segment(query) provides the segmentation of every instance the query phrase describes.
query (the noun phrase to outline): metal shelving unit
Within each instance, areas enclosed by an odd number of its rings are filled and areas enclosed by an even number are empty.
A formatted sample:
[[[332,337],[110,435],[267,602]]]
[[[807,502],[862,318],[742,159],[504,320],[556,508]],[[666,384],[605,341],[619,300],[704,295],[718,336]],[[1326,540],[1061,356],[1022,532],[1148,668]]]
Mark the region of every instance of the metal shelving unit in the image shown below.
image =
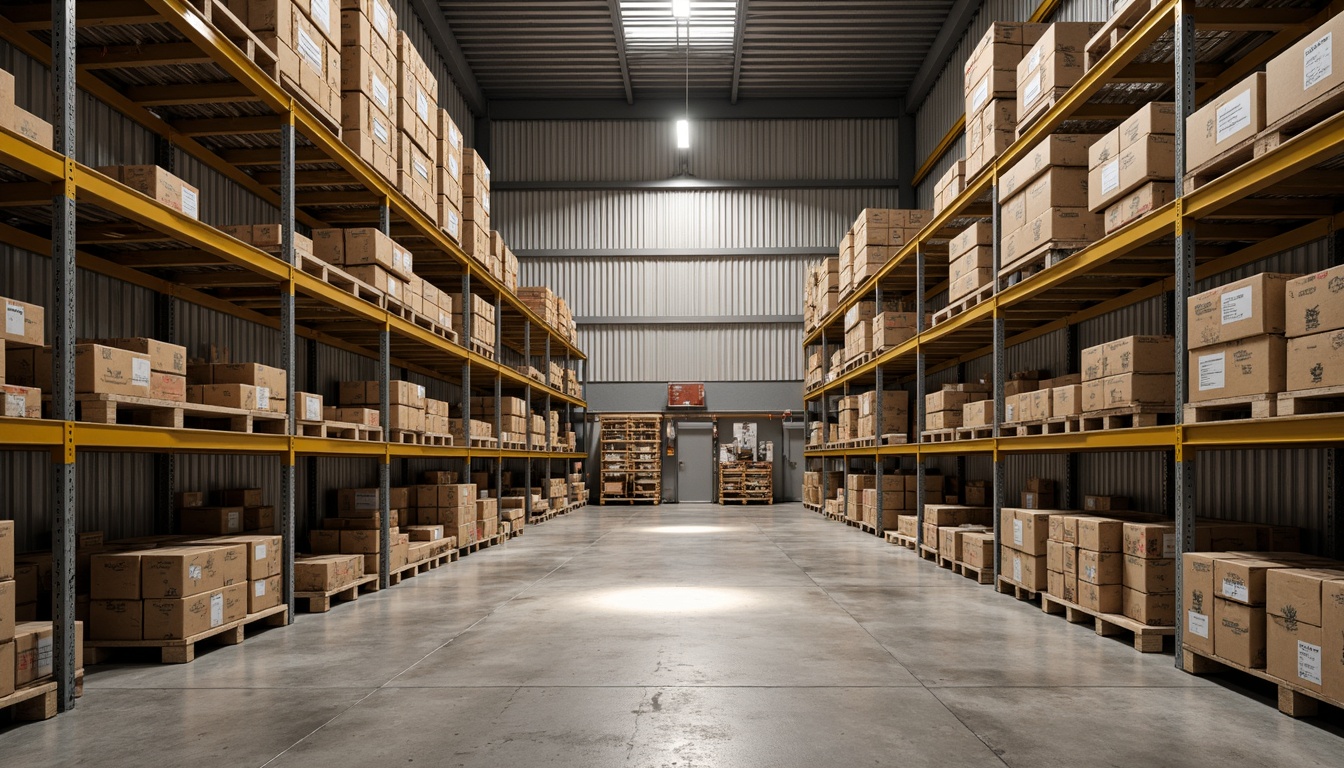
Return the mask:
[[[662,451],[662,416],[642,414],[618,415],[604,414],[600,418],[599,465],[600,489],[600,503],[650,503],[656,505],[661,503]],[[619,489],[608,490],[608,484],[619,485]]]
[[[584,352],[557,330],[547,325],[337,137],[320,118],[280,87],[239,44],[210,23],[203,8],[176,0],[147,0],[148,11],[93,5],[80,9],[73,0],[58,0],[49,5],[0,8],[0,38],[52,70],[55,139],[51,149],[0,129],[0,170],[9,192],[2,204],[12,216],[0,228],[0,242],[50,257],[54,303],[49,309],[54,362],[51,419],[0,419],[0,450],[51,451],[52,479],[54,663],[60,709],[74,707],[75,469],[80,455],[92,451],[159,453],[243,454],[276,456],[282,465],[277,516],[284,540],[284,595],[292,618],[297,457],[364,458],[378,462],[381,487],[389,488],[392,459],[426,458],[494,461],[497,480],[503,459],[524,459],[530,483],[532,464],[578,459],[584,455],[547,444],[518,449],[431,446],[296,436],[293,401],[299,337],[378,361],[383,425],[388,424],[388,386],[393,367],[460,386],[462,417],[469,420],[472,389],[493,391],[497,406],[503,393],[525,393],[529,406],[563,404],[566,423],[581,423],[573,411],[586,409],[585,399],[536,382],[498,359],[506,347],[529,361],[543,351],[533,347],[533,330],[542,333],[547,371],[554,351],[568,370],[585,362]],[[77,269],[85,269],[279,331],[281,365],[288,374],[289,413],[286,434],[261,434],[88,423],[75,420],[74,365]],[[267,253],[121,185],[76,158],[75,103],[81,89],[157,136],[161,158],[179,149],[279,210],[284,239],[279,256]],[[376,225],[415,252],[418,274],[442,287],[453,285],[467,304],[474,292],[489,298],[498,309],[495,357],[484,356],[304,272],[296,259],[293,235],[298,226]],[[114,63],[76,67],[80,51],[116,47],[118,34],[127,38]],[[76,228],[116,227],[123,245],[108,237],[81,251],[76,247]],[[384,529],[381,576],[386,587],[391,540]],[[384,494],[383,525],[390,523]]]
[[[882,388],[884,377],[915,385],[912,419],[923,425],[926,378],[989,355],[993,359],[995,414],[993,438],[861,448],[810,448],[804,455],[824,469],[870,461],[880,475],[886,458],[912,458],[918,469],[919,534],[922,538],[925,458],[983,456],[992,459],[997,579],[1000,510],[1006,505],[1005,459],[1012,455],[1118,451],[1160,451],[1169,454],[1180,553],[1194,547],[1194,464],[1201,450],[1338,446],[1344,441],[1344,413],[1248,422],[1181,423],[1186,389],[1186,301],[1196,282],[1332,235],[1344,221],[1335,211],[1339,188],[1320,167],[1344,155],[1344,113],[1327,119],[1321,125],[1184,195],[1184,119],[1197,105],[1247,75],[1332,16],[1337,8],[1321,3],[1285,8],[1196,7],[1190,0],[1166,0],[1155,4],[1136,26],[925,228],[879,271],[874,281],[842,300],[836,310],[804,338],[804,349],[819,345],[824,358],[843,337],[843,312],[865,297],[914,294],[920,326],[915,337],[850,371],[804,392],[806,418],[829,421],[830,399],[858,388]],[[1043,271],[1009,286],[999,277],[998,176],[1052,132],[1095,132],[1098,125],[1113,126],[1149,100],[1176,100],[1177,199]],[[1169,330],[1176,338],[1176,424],[1168,426],[1013,437],[1002,435],[1006,349],[1146,300],[1170,296]],[[947,288],[945,241],[972,222],[995,221],[994,255],[997,292],[992,298],[933,328],[922,328],[926,302]],[[1231,60],[1219,60],[1222,51],[1233,51]]]

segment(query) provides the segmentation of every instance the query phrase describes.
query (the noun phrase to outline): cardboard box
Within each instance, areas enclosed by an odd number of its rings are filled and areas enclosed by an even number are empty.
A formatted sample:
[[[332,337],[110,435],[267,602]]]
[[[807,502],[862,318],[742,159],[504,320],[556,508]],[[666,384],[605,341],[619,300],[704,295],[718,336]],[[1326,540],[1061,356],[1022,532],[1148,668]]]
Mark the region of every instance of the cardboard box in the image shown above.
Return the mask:
[[[1101,376],[1111,376],[1123,373],[1138,373],[1149,374],[1170,373],[1174,372],[1174,338],[1170,336],[1128,336],[1101,345],[1103,349],[1101,361]],[[1084,380],[1098,376],[1088,376],[1085,369]]]
[[[100,167],[96,169],[101,173],[148,197],[193,219],[199,218],[199,190],[163,169],[152,165],[130,165],[113,167]]]
[[[1215,595],[1220,598],[1249,605],[1264,605],[1266,598],[1266,583],[1268,570],[1291,567],[1283,563],[1267,560],[1237,558],[1235,559],[1221,559],[1215,562],[1214,579]]]
[[[999,183],[1001,199],[1006,200],[1049,169],[1066,167],[1088,169],[1088,148],[1100,137],[1088,134],[1051,134],[1030,150],[1026,156],[1000,177]],[[989,224],[981,224],[988,229]]]
[[[1004,541],[1015,550],[1031,556],[1046,556],[1046,542],[1048,538],[1050,517],[1062,513],[1051,510],[1037,510],[1014,508],[1003,508],[1002,513],[1002,523]]]
[[[13,646],[14,657],[13,670],[15,688],[20,688],[47,677],[53,675],[53,639],[52,624],[48,622],[30,622],[16,624]]]
[[[247,410],[260,410],[257,398],[257,388],[249,385],[239,384],[225,384],[223,385],[194,385],[188,386],[186,396],[188,402]]]
[[[283,398],[287,387],[287,373],[282,369],[255,363],[235,363],[233,364],[214,364],[212,373],[214,384],[244,384],[268,389],[271,397]]]
[[[977,222],[954,236],[949,243],[949,258],[953,259],[969,251],[976,246],[991,246],[993,242],[992,224],[985,222]]]
[[[119,599],[109,600],[93,598],[89,603],[89,638],[97,640],[143,640],[143,603],[138,597],[133,599]]]
[[[1118,583],[1101,585],[1085,581],[1080,571],[1077,587],[1077,604],[1089,610],[1101,613],[1118,614],[1123,611],[1124,587]]]
[[[248,614],[254,614],[281,605],[283,598],[281,576],[277,574],[249,582],[248,587],[247,606],[246,610]]]
[[[1344,700],[1344,580],[1333,580],[1322,583],[1322,623],[1323,647],[1322,652],[1324,668],[1323,673],[1323,692],[1336,700]]]
[[[1228,556],[1225,552],[1187,552],[1182,555],[1183,589],[1182,603],[1185,612],[1183,642],[1196,650],[1210,655],[1215,652],[1215,607],[1214,574],[1217,561]]]
[[[1086,382],[1082,388],[1082,411],[1090,412],[1141,405],[1168,406],[1174,404],[1174,375],[1130,374],[1121,374]]]
[[[1012,549],[1004,549],[1002,553],[1004,561],[1004,569],[1013,582],[1024,588],[1036,591],[1044,591],[1048,585],[1047,580],[1047,569],[1044,555],[1034,557]]]
[[[141,553],[141,570],[142,596],[147,599],[187,597],[217,589],[223,586],[224,574],[220,567],[221,549],[209,547],[165,547]]]
[[[1122,611],[1125,616],[1150,626],[1174,626],[1176,605],[1174,593],[1147,593],[1127,587],[1123,589],[1122,601]]]
[[[1241,82],[1214,98],[1186,119],[1187,154],[1186,163],[1188,170],[1194,170],[1232,148],[1253,137],[1265,127],[1266,101],[1265,72],[1255,72]]]
[[[1285,285],[1285,334],[1290,337],[1298,337],[1344,328],[1344,264],[1291,280]]]
[[[1221,398],[1274,393],[1286,391],[1287,346],[1284,337],[1265,335],[1189,351],[1189,402],[1199,402]]]
[[[355,555],[325,555],[325,556],[297,558],[295,562],[295,592],[327,592],[340,589],[364,577],[362,557]]]
[[[1024,216],[1029,221],[1036,219],[1051,209],[1058,208],[1081,208],[1080,203],[1086,197],[1088,171],[1080,167],[1050,167],[1026,185],[1021,193],[1024,199]]]
[[[186,375],[186,347],[142,337],[133,338],[116,338],[103,340],[102,343],[108,346],[146,355],[149,360],[151,370],[181,376]]]
[[[1344,66],[1333,67],[1333,36],[1337,31],[1344,37],[1344,17],[1336,15],[1281,54],[1268,62],[1266,68],[1265,122],[1271,125],[1319,96],[1328,92],[1344,80]]]
[[[1290,339],[1287,344],[1285,390],[1292,391],[1344,385],[1344,331],[1338,330]]]
[[[963,426],[969,427],[984,426],[993,426],[993,400],[981,400],[968,403],[963,406],[962,419]]]
[[[240,583],[186,597],[146,599],[143,606],[144,620],[143,627],[145,639],[183,639],[244,618],[247,614],[249,583]]]
[[[1120,199],[1106,207],[1104,213],[1104,232],[1108,235],[1117,230],[1157,209],[1166,205],[1175,199],[1174,183],[1165,181],[1151,181],[1124,195]]]
[[[44,307],[4,297],[5,320],[4,327],[0,329],[0,339],[11,345],[43,346],[45,335]]]
[[[1098,552],[1117,553],[1123,550],[1125,522],[1117,519],[1084,515],[1076,517],[1076,543],[1080,548]]]
[[[1177,541],[1174,524],[1165,523],[1124,522],[1123,527],[1123,550],[1126,554],[1141,558],[1154,559],[1163,559],[1176,557]]]
[[[1126,554],[1123,558],[1122,571],[1122,582],[1125,586],[1143,593],[1152,594],[1171,593],[1175,592],[1175,560],[1171,558],[1155,559]]]
[[[1263,669],[1266,665],[1266,634],[1267,616],[1263,606],[1252,606],[1219,598],[1214,598],[1214,651],[1217,656],[1252,669]]]
[[[244,509],[240,507],[201,507],[197,508],[179,510],[178,514],[181,532],[187,534],[201,534],[224,535],[241,533],[244,529]]]
[[[1194,349],[1269,334],[1283,334],[1285,330],[1285,297],[1287,285],[1295,276],[1287,274],[1261,273],[1201,293],[1188,299],[1188,347]]]
[[[283,542],[280,536],[255,534],[249,535],[225,536],[202,540],[198,543],[223,546],[232,546],[241,545],[245,547],[245,559],[247,564],[246,578],[253,581],[267,578],[281,573],[282,563],[282,550]]]
[[[80,393],[114,394],[148,398],[151,376],[151,369],[148,355],[97,344],[77,344],[75,351],[75,391]],[[38,384],[43,389],[50,389],[50,352],[45,350],[43,363],[34,365]]]
[[[1079,581],[1097,585],[1118,585],[1123,583],[1123,556],[1118,552],[1096,552],[1079,547],[1077,553],[1077,572]]]
[[[1286,617],[1311,625],[1321,626],[1323,622],[1323,584],[1335,580],[1344,580],[1344,570],[1335,570],[1300,568],[1270,569],[1266,575],[1266,606],[1269,614]]]

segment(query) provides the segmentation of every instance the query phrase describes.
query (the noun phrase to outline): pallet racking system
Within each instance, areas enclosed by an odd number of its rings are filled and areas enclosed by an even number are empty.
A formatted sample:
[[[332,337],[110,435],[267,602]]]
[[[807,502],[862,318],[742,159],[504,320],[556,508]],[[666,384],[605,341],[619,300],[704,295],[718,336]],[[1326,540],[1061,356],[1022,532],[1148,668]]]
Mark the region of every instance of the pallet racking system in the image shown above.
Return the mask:
[[[284,541],[284,592],[288,618],[294,616],[296,462],[327,457],[364,458],[378,463],[383,507],[382,587],[389,579],[388,493],[392,460],[423,458],[493,461],[497,488],[504,460],[522,460],[528,488],[536,471],[549,480],[555,462],[582,457],[549,443],[528,450],[419,445],[297,435],[291,406],[284,435],[88,423],[75,420],[74,367],[77,268],[155,291],[157,338],[172,343],[176,333],[174,299],[280,331],[281,367],[288,373],[288,403],[293,403],[301,338],[337,349],[376,360],[382,388],[381,417],[388,424],[388,386],[393,367],[460,387],[462,416],[470,419],[472,392],[493,392],[496,402],[509,391],[546,413],[563,404],[565,423],[580,424],[585,400],[539,382],[498,359],[508,348],[528,366],[562,360],[567,369],[586,364],[582,350],[533,312],[333,133],[326,122],[272,79],[247,38],[225,33],[210,20],[213,0],[147,0],[142,4],[57,3],[0,9],[0,38],[51,71],[54,141],[51,149],[0,129],[0,165],[8,222],[0,225],[0,243],[50,258],[53,304],[47,307],[54,361],[51,416],[41,420],[0,418],[0,451],[51,451],[52,468],[54,668],[60,710],[75,706],[75,464],[88,452],[142,452],[162,455],[170,481],[176,454],[273,455],[281,464],[277,518]],[[278,254],[267,253],[119,184],[76,157],[76,103],[82,91],[155,136],[157,164],[171,172],[178,151],[279,210],[284,239]],[[494,302],[496,313],[495,357],[468,348],[471,312],[463,312],[462,346],[379,305],[365,302],[303,270],[294,248],[296,226],[375,225],[413,251],[419,275],[468,299],[475,294]]]
[[[922,428],[927,377],[989,355],[993,361],[995,422],[990,438],[860,448],[825,447],[807,450],[804,456],[824,469],[857,460],[872,461],[880,478],[886,458],[913,458],[918,476],[917,505],[922,537],[927,458],[982,456],[992,459],[996,579],[999,573],[1000,509],[1008,505],[1005,460],[1010,456],[1110,451],[1167,452],[1179,553],[1194,546],[1195,462],[1202,450],[1339,446],[1344,440],[1344,412],[1246,422],[1182,423],[1186,386],[1186,307],[1197,280],[1206,280],[1312,241],[1326,239],[1336,255],[1337,231],[1344,220],[1334,208],[1341,193],[1331,162],[1344,155],[1344,112],[1325,119],[1319,125],[1191,191],[1181,193],[1185,167],[1184,118],[1208,98],[1240,80],[1341,10],[1337,3],[1304,3],[1289,7],[1210,7],[1183,0],[1154,0],[1128,32],[1002,154],[867,283],[840,302],[836,310],[804,337],[804,349],[819,345],[824,358],[843,337],[843,313],[861,299],[913,294],[919,326],[917,336],[804,393],[806,420],[828,422],[832,398],[868,388],[880,392],[891,384],[913,384],[911,418]],[[1097,126],[1111,127],[1149,101],[1172,97],[1176,102],[1176,199],[1037,274],[1010,285],[1000,275],[998,176],[1053,132],[1094,132]],[[1008,437],[1002,428],[1007,349],[1057,331],[1066,331],[1068,359],[1077,366],[1077,324],[1158,296],[1167,298],[1167,332],[1176,336],[1176,417],[1173,425]],[[922,323],[930,300],[946,288],[946,240],[971,223],[989,220],[993,223],[995,292],[989,299],[931,328]],[[1076,506],[1073,470],[1062,484],[1061,507]],[[1031,21],[1045,20],[1054,3],[1046,2]],[[1327,530],[1327,547],[1332,547],[1336,532]],[[1183,594],[1178,568],[1176,594]]]
[[[662,453],[662,416],[642,414],[618,415],[603,414],[600,418],[599,464],[601,480],[600,503],[619,502],[661,504]],[[608,483],[620,485],[620,490],[608,491]]]
[[[754,502],[773,503],[773,464],[769,462],[736,461],[718,464],[718,504],[744,504]]]

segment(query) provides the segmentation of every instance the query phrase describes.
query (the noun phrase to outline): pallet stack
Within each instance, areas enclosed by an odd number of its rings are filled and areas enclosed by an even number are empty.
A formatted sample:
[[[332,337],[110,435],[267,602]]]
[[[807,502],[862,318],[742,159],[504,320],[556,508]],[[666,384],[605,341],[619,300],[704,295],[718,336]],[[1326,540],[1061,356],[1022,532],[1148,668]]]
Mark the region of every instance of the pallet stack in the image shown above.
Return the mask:
[[[733,461],[719,463],[719,485],[718,494],[719,504],[763,502],[768,504],[773,502],[773,466],[772,462]]]
[[[947,171],[939,179],[935,184],[933,210],[935,217],[957,199],[965,188],[966,174],[966,163],[964,159],[958,158],[953,160]]]
[[[1289,339],[1286,354],[1286,392],[1279,396],[1279,415],[1310,412],[1310,402],[1325,400],[1327,409],[1330,397],[1337,403],[1344,394],[1344,309],[1344,303],[1325,299],[1327,295],[1335,295],[1331,287],[1344,284],[1344,266],[1339,266],[1292,280],[1286,286],[1286,309],[1285,334]]]
[[[965,179],[972,180],[1016,139],[1017,114],[1017,69],[1028,49],[1036,43],[1046,31],[1049,25],[1033,23],[994,22],[972,51],[964,67],[965,124]]]
[[[985,222],[977,222],[955,236],[949,243],[948,307],[956,305],[968,296],[978,296],[993,282],[993,225]],[[1005,220],[1005,230],[1008,225]]]
[[[804,324],[806,333],[813,330],[835,310],[839,302],[840,259],[836,257],[828,257],[819,264],[809,268],[804,290]]]
[[[424,215],[434,221],[438,220],[438,197],[436,169],[438,150],[438,83],[406,32],[400,31],[397,36],[398,72],[397,90],[398,96],[398,156],[397,187]]]
[[[341,73],[341,31],[342,17],[338,0],[318,0],[314,2],[295,2],[291,0],[228,0],[227,6],[276,56],[276,72],[278,82],[323,117],[335,133],[341,133],[342,82]]]
[[[342,141],[385,179],[395,183],[398,166],[398,98],[397,16],[386,0],[355,0],[342,2],[340,18],[340,73]]]
[[[1289,282],[1295,275],[1263,273],[1220,286],[1188,299],[1187,346],[1189,350],[1189,394],[1187,410],[1196,422],[1200,413],[1222,406],[1251,403],[1253,416],[1273,416],[1278,394],[1287,388],[1286,341],[1284,335],[1286,323],[1285,299]]]
[[[45,342],[45,312],[43,307],[7,298],[0,297],[0,307],[5,310],[7,318],[13,317],[14,321],[0,328],[0,354],[5,360],[5,370],[0,373],[0,416],[12,418],[42,418],[42,390],[35,385],[36,371],[32,370],[33,360],[33,350],[42,348]],[[15,361],[28,360],[28,373],[16,377]],[[20,378],[25,378],[33,383],[25,385]]]
[[[1103,428],[1155,425],[1174,409],[1174,340],[1169,336],[1130,336],[1084,349],[1081,356],[1082,404],[1083,420],[1099,419]]]
[[[1008,171],[1004,178],[1013,191],[1004,200],[1000,263],[1000,276],[1021,272],[1029,274],[1052,265],[1052,261],[1044,256],[1052,251],[1074,251],[1101,237],[1103,229],[1103,216],[1088,210],[1086,204],[1089,187],[1087,163],[1088,142],[1093,136],[1050,136]]]
[[[955,430],[964,426],[965,406],[970,403],[987,401],[992,404],[992,399],[988,399],[992,389],[990,384],[979,382],[944,384],[940,390],[925,395],[925,420],[922,436],[925,441],[951,439],[955,437]]]
[[[424,386],[406,381],[394,380],[389,382],[389,418],[386,426],[387,440],[391,442],[416,443],[422,442],[426,426],[426,408],[427,402]],[[338,401],[342,408],[354,408],[378,411],[381,406],[381,387],[378,381],[341,381],[338,386]]]
[[[319,555],[360,555],[363,559],[363,574],[376,574],[380,572],[381,530],[381,491],[376,488],[342,489],[337,492],[337,516],[322,520],[323,527],[309,531],[309,542],[311,553]],[[389,498],[389,525],[391,540],[391,570],[396,571],[409,563],[409,535],[400,532],[400,524],[409,521],[413,507],[410,490],[406,488],[391,488]]]
[[[1106,232],[1113,231],[1173,199],[1174,186],[1175,132],[1175,104],[1154,102],[1146,105],[1116,128],[1097,141],[1089,150],[1089,170],[1087,187],[1089,211],[1104,215]]]
[[[438,138],[435,156],[436,163],[437,209],[439,226],[455,242],[462,243],[463,172],[463,138],[459,129],[446,109],[439,108],[436,114]]]
[[[467,147],[463,152],[463,196],[462,207],[463,227],[461,245],[466,255],[480,263],[485,264],[491,249],[489,233],[491,229],[490,202],[490,170],[479,153]]]
[[[599,450],[601,473],[600,503],[618,502],[661,503],[661,468],[662,418],[655,415],[605,415],[600,418],[600,437]]]
[[[470,300],[471,328],[469,337],[464,333],[462,311],[455,311],[453,317],[454,329],[464,345],[468,345],[473,350],[494,360],[496,333],[496,316],[494,304],[473,293]]]
[[[1089,40],[1102,27],[1101,23],[1073,22],[1051,23],[1035,43],[1031,45],[1017,65],[1017,124],[1019,133],[1033,123],[1082,77],[1085,71],[1083,52]]]

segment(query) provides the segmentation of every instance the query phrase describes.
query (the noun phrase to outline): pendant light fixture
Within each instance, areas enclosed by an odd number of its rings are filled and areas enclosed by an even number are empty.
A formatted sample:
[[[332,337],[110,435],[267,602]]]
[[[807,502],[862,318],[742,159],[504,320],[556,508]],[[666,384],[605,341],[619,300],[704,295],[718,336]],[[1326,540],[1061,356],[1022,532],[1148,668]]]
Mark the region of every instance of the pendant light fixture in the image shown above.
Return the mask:
[[[672,12],[677,21],[678,29],[681,25],[681,20],[685,20],[686,34],[685,103],[685,111],[684,116],[675,122],[675,127],[677,146],[679,150],[685,151],[690,149],[689,94],[689,71],[691,42],[690,35],[690,19],[691,15],[690,0],[672,0]]]

